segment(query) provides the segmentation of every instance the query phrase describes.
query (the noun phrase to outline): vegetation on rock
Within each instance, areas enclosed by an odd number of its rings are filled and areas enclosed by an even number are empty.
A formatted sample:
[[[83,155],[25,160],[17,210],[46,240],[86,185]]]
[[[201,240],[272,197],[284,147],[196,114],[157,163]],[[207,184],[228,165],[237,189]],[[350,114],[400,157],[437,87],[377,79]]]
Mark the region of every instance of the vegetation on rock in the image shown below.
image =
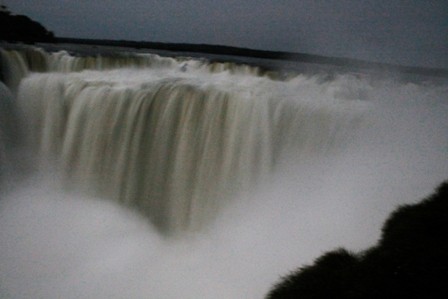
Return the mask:
[[[39,23],[33,20],[26,16],[22,15],[13,15],[3,4],[0,8],[0,40],[11,42],[19,41],[32,43],[33,42],[50,42],[54,41],[54,34]]]
[[[383,227],[381,239],[377,245],[362,253],[354,254],[342,249],[327,253],[315,261],[314,265],[304,267],[286,277],[271,290],[267,297],[268,299],[311,298],[416,298],[448,298],[445,278],[448,270],[448,181],[440,186],[435,194],[417,204],[399,207],[389,218]]]

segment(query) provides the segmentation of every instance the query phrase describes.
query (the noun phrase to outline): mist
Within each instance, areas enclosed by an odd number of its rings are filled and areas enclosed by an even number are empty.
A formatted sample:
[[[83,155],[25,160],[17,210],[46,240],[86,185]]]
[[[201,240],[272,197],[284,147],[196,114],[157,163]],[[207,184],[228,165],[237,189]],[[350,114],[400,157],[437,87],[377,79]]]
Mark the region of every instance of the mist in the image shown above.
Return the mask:
[[[348,76],[340,76],[329,82],[319,83],[320,88],[336,98],[352,99],[362,96],[368,107],[365,120],[343,151],[321,155],[313,159],[299,159],[294,151],[289,153],[272,176],[253,188],[240,193],[221,211],[213,222],[202,230],[169,237],[162,235],[140,214],[104,198],[89,197],[80,191],[66,191],[61,186],[57,172],[40,170],[18,182],[13,177],[4,184],[12,187],[1,193],[0,210],[0,242],[2,246],[0,253],[0,293],[2,298],[199,298],[262,298],[279,278],[302,265],[309,264],[322,253],[342,246],[350,250],[360,251],[374,244],[379,237],[382,223],[390,212],[399,204],[416,202],[432,192],[437,185],[448,177],[448,165],[446,157],[448,123],[447,84],[409,83],[393,78],[370,81]]]

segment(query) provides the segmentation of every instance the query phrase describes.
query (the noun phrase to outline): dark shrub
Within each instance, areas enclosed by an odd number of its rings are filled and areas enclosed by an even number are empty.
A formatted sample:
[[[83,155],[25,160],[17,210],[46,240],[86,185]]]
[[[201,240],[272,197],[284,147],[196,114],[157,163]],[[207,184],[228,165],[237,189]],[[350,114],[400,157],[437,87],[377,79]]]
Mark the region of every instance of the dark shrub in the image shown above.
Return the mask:
[[[358,258],[342,249],[337,251],[328,253],[316,260],[314,265],[302,268],[285,278],[268,294],[267,298],[271,299],[308,298],[440,298],[448,298],[448,291],[445,279],[448,273],[448,182],[440,186],[435,194],[417,204],[403,206],[394,211],[383,227],[381,239],[378,245],[366,251]]]
[[[42,25],[37,22],[32,20],[26,16],[20,15],[13,15],[7,10],[5,6],[2,6],[0,12],[0,40],[11,41],[36,42],[49,42],[54,41],[54,34],[46,29]]]
[[[300,298],[346,298],[352,278],[353,271],[358,261],[357,257],[343,249],[339,249],[325,254],[316,260],[314,265],[301,268],[296,272],[283,279],[283,281],[276,286],[273,291],[269,294],[268,298],[296,298],[300,295]]]

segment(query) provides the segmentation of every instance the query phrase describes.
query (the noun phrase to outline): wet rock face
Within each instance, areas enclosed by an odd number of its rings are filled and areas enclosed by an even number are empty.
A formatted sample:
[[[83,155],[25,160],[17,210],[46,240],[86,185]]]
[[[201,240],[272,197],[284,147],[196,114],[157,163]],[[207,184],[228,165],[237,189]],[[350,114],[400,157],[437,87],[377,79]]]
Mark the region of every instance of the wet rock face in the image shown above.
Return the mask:
[[[417,204],[403,206],[394,211],[383,227],[381,239],[378,245],[360,254],[354,254],[342,249],[328,253],[317,259],[313,265],[301,268],[296,272],[284,278],[269,294],[267,298],[272,299],[301,298],[441,298],[447,295],[443,279],[448,272],[448,220],[446,216],[448,212],[448,183],[446,182],[440,186],[435,194]]]

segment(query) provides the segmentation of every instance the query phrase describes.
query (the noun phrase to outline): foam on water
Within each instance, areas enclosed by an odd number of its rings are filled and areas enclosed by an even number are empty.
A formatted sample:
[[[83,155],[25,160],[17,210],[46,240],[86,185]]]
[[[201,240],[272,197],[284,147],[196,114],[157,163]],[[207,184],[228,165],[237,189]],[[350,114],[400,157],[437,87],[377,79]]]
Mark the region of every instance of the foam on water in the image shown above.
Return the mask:
[[[13,191],[2,191],[0,205],[0,293],[4,298],[262,298],[275,281],[298,266],[309,263],[324,252],[340,246],[359,251],[373,244],[378,239],[382,222],[398,204],[414,202],[429,194],[448,174],[448,121],[447,84],[408,83],[392,79],[375,80],[342,74],[330,80],[319,77],[298,76],[287,82],[273,81],[268,78],[228,72],[211,73],[200,68],[184,71],[176,66],[163,69],[41,74],[35,74],[22,81],[18,92],[23,121],[29,122],[29,149],[35,152],[43,165],[30,177],[14,184]],[[140,148],[132,143],[119,142],[135,136],[150,136],[158,140],[149,164],[134,161],[135,165],[160,165],[147,173],[141,169],[134,174],[136,180],[151,184],[145,175],[157,180],[164,175],[181,190],[201,189],[196,216],[204,215],[212,219],[190,229],[182,229],[174,235],[166,234],[154,217],[161,212],[167,220],[166,207],[149,216],[133,205],[124,204],[121,195],[139,184],[125,184],[132,168],[121,160]],[[142,119],[152,121],[137,131],[139,117],[132,105],[145,105],[146,101],[151,104],[154,119],[143,113]],[[205,210],[199,209],[226,190],[226,201],[219,200],[219,209]],[[172,223],[192,213],[178,205]],[[178,201],[183,194],[172,197],[172,188],[163,189],[165,201]],[[172,227],[190,228],[191,223],[187,221]],[[196,175],[209,167],[201,182]],[[167,163],[157,162],[164,156],[171,157]],[[119,176],[123,167],[129,171]],[[149,192],[160,187],[155,183]]]

